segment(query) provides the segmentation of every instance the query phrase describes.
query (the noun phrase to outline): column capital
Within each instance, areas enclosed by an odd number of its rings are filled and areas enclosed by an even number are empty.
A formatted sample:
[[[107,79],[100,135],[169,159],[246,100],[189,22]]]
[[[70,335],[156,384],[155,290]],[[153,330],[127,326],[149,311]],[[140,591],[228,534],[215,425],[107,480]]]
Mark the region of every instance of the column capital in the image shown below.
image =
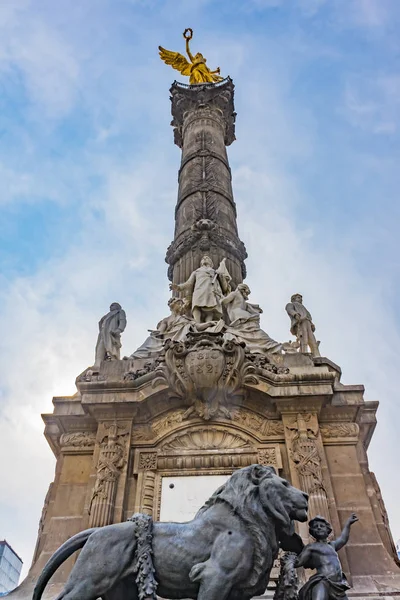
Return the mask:
[[[207,107],[217,109],[220,111],[225,126],[224,137],[225,146],[229,146],[235,139],[235,124],[236,114],[234,110],[234,85],[232,80],[229,76],[221,82],[216,84],[203,84],[187,85],[175,81],[170,88],[172,106],[171,111],[173,119],[171,123],[174,129],[174,138],[175,144],[182,148],[183,144],[183,138],[182,131],[185,115],[188,112],[198,110]]]

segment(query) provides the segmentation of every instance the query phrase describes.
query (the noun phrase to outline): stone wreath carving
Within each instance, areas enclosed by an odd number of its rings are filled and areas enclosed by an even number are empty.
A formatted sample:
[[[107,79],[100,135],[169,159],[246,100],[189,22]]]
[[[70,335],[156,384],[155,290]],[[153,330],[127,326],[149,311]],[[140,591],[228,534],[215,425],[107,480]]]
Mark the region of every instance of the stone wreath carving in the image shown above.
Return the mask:
[[[167,342],[165,348],[165,363],[161,364],[155,373],[154,386],[160,383],[167,384],[171,391],[171,396],[180,398],[190,405],[182,417],[183,421],[192,416],[199,416],[205,420],[209,420],[217,416],[223,416],[231,420],[232,416],[230,407],[232,399],[243,395],[242,386],[246,383],[258,383],[257,373],[258,369],[252,362],[247,361],[243,345],[233,341],[224,341],[222,333],[202,332],[204,333],[189,333],[185,342]]]

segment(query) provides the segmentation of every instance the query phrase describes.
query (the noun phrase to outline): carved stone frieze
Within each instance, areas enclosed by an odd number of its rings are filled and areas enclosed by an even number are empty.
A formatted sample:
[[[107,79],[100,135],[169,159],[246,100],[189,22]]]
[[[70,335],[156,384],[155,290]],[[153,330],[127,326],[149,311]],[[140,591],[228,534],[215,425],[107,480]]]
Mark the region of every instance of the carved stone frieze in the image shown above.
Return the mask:
[[[63,433],[60,437],[60,445],[64,451],[66,447],[67,448],[73,448],[77,449],[82,448],[90,448],[94,447],[96,438],[96,433],[91,431],[81,431],[77,432]]]
[[[357,423],[347,423],[329,423],[323,424],[320,428],[321,434],[324,440],[330,440],[334,438],[353,438],[357,439],[359,434],[359,427]]]
[[[112,522],[117,482],[126,463],[128,450],[126,442],[126,439],[129,434],[128,430],[115,423],[113,424],[104,424],[104,433],[99,440],[100,444],[96,479],[91,498],[89,508],[90,519],[89,523],[91,527],[101,526],[106,525]]]
[[[178,424],[182,423],[185,410],[181,409],[173,412],[154,420],[152,425],[152,429],[157,437],[168,431]]]
[[[160,365],[156,372],[156,376],[153,382],[154,386],[160,383],[168,385],[173,396],[181,399],[190,406],[181,418],[186,419],[192,416],[198,416],[206,420],[220,416],[230,419],[232,415],[230,407],[232,399],[243,394],[242,388],[245,383],[258,383],[257,368],[250,362],[245,360],[245,353],[242,345],[233,341],[224,341],[222,333],[189,333],[185,342],[166,342],[165,363]]]

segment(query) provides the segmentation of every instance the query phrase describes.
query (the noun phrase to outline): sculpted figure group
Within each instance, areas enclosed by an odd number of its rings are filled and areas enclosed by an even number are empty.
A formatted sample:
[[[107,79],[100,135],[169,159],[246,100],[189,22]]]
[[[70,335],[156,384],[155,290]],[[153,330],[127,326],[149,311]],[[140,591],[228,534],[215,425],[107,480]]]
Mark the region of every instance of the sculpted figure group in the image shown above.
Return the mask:
[[[247,349],[251,352],[266,354],[273,352],[281,352],[283,345],[274,340],[260,328],[260,315],[263,311],[258,305],[247,302],[251,289],[245,284],[239,284],[235,290],[231,290],[231,277],[226,265],[226,259],[222,260],[219,267],[215,269],[211,258],[205,254],[201,260],[199,268],[192,272],[188,280],[181,284],[171,284],[169,289],[183,294],[184,298],[171,298],[169,304],[172,314],[160,322],[155,332],[150,332],[150,336],[146,340],[131,356],[131,358],[150,358],[160,351],[165,340],[170,339],[177,341],[183,341],[189,331],[196,332],[204,331],[215,332],[223,331],[226,340],[235,340],[246,345]]]
[[[163,319],[142,345],[132,354],[131,358],[150,358],[159,353],[165,340],[183,341],[189,331],[194,332],[204,331],[215,332],[223,331],[225,340],[234,340],[245,345],[249,352],[264,355],[284,352],[296,352],[300,347],[300,352],[307,353],[309,348],[313,356],[319,356],[318,344],[313,333],[315,329],[310,314],[302,303],[301,295],[295,294],[286,308],[291,320],[291,331],[296,337],[296,343],[280,343],[271,338],[260,326],[260,316],[263,312],[259,305],[248,302],[250,287],[242,282],[233,291],[231,287],[231,277],[226,265],[226,259],[222,260],[219,267],[215,269],[211,258],[206,255],[201,258],[200,266],[194,270],[187,281],[180,284],[172,283],[170,289],[183,295],[183,298],[171,298],[169,302],[171,316]]]
[[[259,465],[252,465],[235,471],[227,482],[215,491],[192,520],[186,523],[153,522],[151,517],[139,513],[134,515],[126,522],[85,530],[68,539],[49,560],[38,579],[32,600],[40,600],[50,578],[66,559],[78,550],[82,549],[63,590],[56,600],[118,600],[125,597],[134,600],[154,600],[158,597],[167,598],[202,600],[248,600],[265,592],[272,567],[280,549],[298,555],[292,568],[300,566],[317,570],[299,592],[298,600],[326,600],[347,599],[346,591],[349,587],[343,575],[337,551],[347,543],[351,524],[358,520],[355,515],[350,516],[340,537],[331,542],[326,541],[332,527],[320,516],[310,521],[310,531],[317,541],[306,546],[294,529],[294,521],[307,521],[308,496],[277,475],[273,468]],[[296,598],[297,590],[291,590],[291,594],[289,598]]]
[[[171,314],[160,321],[155,330],[150,330],[147,339],[130,357],[136,359],[151,359],[157,357],[161,351],[166,340],[184,341],[189,332],[223,332],[225,340],[234,340],[245,345],[247,350],[254,354],[268,355],[273,353],[292,352],[311,353],[313,357],[320,356],[319,344],[314,335],[315,328],[310,312],[303,306],[301,294],[294,294],[285,308],[291,320],[291,332],[296,338],[295,342],[280,343],[271,338],[260,326],[260,316],[263,312],[259,305],[248,302],[250,290],[247,284],[241,283],[232,291],[231,278],[224,258],[216,270],[211,259],[208,255],[204,255],[198,268],[194,270],[187,281],[180,284],[172,283],[169,288],[183,297],[173,296],[168,303]],[[112,303],[109,312],[99,321],[99,332],[95,354],[95,364],[91,369],[97,372],[103,360],[116,360],[120,359],[121,335],[126,326],[126,316],[119,303]]]

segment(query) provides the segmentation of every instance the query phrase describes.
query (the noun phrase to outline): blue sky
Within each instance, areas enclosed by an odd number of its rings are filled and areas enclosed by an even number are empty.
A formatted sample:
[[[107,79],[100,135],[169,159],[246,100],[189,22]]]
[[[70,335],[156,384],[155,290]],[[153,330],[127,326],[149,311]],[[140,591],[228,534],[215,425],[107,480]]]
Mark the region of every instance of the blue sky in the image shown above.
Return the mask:
[[[399,419],[397,378],[400,322],[398,314],[399,274],[399,150],[400,104],[399,43],[400,5],[396,0],[84,0],[79,2],[15,0],[0,4],[0,244],[0,420],[1,478],[7,491],[0,500],[0,532],[29,564],[46,487],[53,477],[54,461],[42,434],[41,412],[51,412],[51,396],[74,393],[74,378],[93,361],[97,322],[112,301],[119,301],[127,312],[128,326],[123,338],[123,354],[129,354],[142,342],[147,333],[167,312],[168,286],[164,256],[172,237],[180,152],[173,144],[168,88],[177,74],[158,59],[157,46],[183,51],[182,30],[194,27],[193,49],[204,53],[210,65],[233,78],[236,86],[237,140],[229,149],[240,234],[249,252],[247,281],[252,290],[252,300],[264,307],[263,328],[277,340],[289,339],[289,323],[284,307],[292,292],[300,291],[316,322],[322,353],[343,367],[343,383],[365,383],[367,400],[380,400],[379,422],[370,451],[371,466],[380,481],[395,537],[400,538],[400,519],[396,499],[400,494],[397,468]]]

